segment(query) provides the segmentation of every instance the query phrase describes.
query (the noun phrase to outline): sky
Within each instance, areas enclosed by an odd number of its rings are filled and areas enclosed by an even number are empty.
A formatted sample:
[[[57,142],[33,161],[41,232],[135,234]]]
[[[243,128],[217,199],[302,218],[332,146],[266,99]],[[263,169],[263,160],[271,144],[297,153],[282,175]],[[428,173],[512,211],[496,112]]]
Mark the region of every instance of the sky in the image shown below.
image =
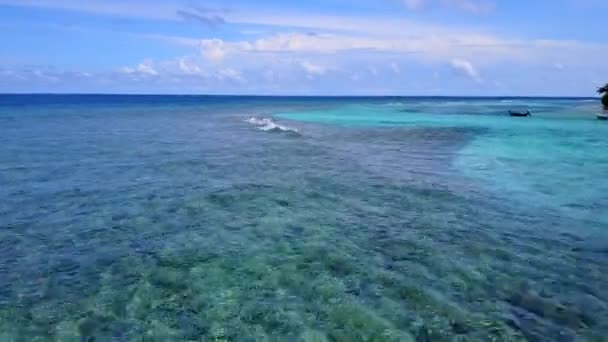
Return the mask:
[[[596,87],[608,82],[608,37],[605,26],[608,0],[318,0],[298,1],[276,0],[164,0],[0,0],[0,93],[130,93],[169,94],[328,95],[594,96]]]

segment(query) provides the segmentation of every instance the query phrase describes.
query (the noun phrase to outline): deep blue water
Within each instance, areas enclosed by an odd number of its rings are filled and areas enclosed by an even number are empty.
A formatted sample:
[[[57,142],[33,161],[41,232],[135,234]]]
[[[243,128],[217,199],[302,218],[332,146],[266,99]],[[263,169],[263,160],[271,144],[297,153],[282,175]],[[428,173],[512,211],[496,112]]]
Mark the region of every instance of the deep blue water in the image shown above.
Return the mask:
[[[593,117],[599,107],[596,99],[524,98],[300,98],[180,96],[0,95],[0,340],[233,341],[605,341],[608,334],[608,155],[608,126]],[[510,118],[505,113],[512,107],[530,107],[533,118]]]

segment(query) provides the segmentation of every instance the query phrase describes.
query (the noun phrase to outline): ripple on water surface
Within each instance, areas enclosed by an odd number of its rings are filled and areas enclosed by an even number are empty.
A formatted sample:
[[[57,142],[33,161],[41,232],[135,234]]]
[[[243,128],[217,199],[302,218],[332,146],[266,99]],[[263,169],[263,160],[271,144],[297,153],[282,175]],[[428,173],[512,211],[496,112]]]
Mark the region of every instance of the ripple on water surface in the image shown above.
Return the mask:
[[[417,122],[431,121],[431,125],[407,127],[390,117],[391,124],[361,124],[345,127],[315,120],[273,123],[299,130],[298,137],[253,129],[246,121],[254,113],[268,113],[277,107],[298,109],[327,106],[326,102],[302,103],[276,99],[265,102],[219,104],[132,104],[127,108],[95,108],[74,104],[69,116],[55,114],[51,108],[32,110],[16,120],[28,120],[28,125],[12,125],[0,139],[0,180],[9,185],[0,192],[0,340],[80,340],[94,337],[98,340],[247,340],[366,341],[521,340],[544,341],[587,339],[601,341],[608,333],[607,254],[605,236],[580,233],[600,226],[603,220],[579,216],[578,211],[561,212],[560,193],[543,194],[555,200],[537,200],[537,206],[520,206],[525,193],[537,196],[539,154],[547,164],[563,160],[544,153],[543,136],[528,140],[530,160],[509,159],[519,150],[502,141],[503,118],[479,119],[477,126],[453,124],[469,117],[429,118],[415,113]],[[576,149],[604,141],[591,127],[580,140],[569,132],[586,128],[562,129],[546,125],[565,138]],[[383,107],[373,103],[354,103],[361,108],[390,108],[383,116],[407,115],[401,103]],[[565,203],[569,206],[596,198],[590,189]],[[510,181],[511,170],[523,170],[522,182]],[[573,164],[561,167],[574,168],[584,158],[572,152]],[[488,150],[494,150],[501,167],[488,160]],[[513,134],[528,135],[527,131],[514,127]],[[532,134],[544,132],[542,127],[534,127]],[[416,106],[433,109],[432,102]],[[12,110],[3,107],[0,117]],[[500,177],[504,184],[485,175]]]

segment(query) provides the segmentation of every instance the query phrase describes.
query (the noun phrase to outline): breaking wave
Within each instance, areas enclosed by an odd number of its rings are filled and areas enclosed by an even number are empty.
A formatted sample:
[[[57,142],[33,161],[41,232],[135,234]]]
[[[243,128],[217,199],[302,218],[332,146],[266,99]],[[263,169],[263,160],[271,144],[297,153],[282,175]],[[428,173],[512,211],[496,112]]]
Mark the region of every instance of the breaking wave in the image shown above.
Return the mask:
[[[281,125],[275,122],[270,118],[260,118],[252,117],[245,121],[256,127],[258,130],[270,132],[285,132],[300,133],[297,129]]]

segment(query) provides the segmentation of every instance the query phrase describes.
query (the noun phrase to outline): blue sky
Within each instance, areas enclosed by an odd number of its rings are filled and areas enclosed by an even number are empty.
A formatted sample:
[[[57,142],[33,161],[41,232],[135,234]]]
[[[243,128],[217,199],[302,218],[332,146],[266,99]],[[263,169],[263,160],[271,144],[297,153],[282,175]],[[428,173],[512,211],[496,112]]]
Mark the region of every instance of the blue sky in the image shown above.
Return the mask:
[[[326,0],[293,1],[264,0],[203,1],[107,0],[0,0],[0,92],[139,93],[299,95],[505,95],[592,96],[596,86],[608,82],[608,41],[605,24],[608,2],[601,0]]]

